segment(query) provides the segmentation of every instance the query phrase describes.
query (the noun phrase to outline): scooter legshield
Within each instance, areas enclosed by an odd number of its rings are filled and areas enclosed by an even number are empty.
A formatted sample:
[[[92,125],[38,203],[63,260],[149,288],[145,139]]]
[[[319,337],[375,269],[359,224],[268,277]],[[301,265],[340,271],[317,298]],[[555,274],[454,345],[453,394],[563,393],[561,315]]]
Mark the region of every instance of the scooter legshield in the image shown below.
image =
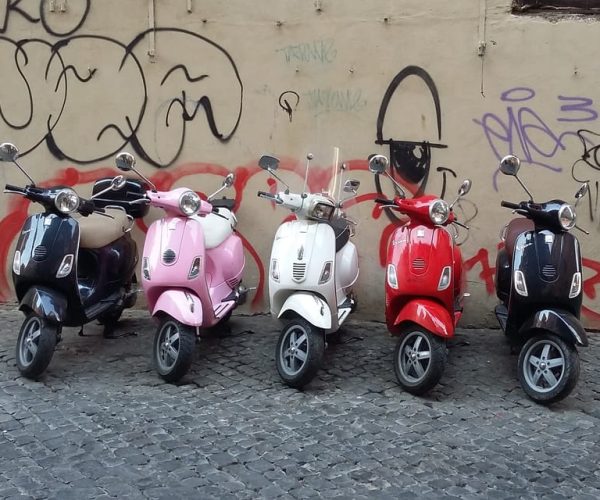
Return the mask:
[[[167,314],[176,320],[186,325],[193,326],[201,326],[203,321],[203,315],[202,304],[199,297],[189,291],[180,289],[171,289],[163,292],[157,300],[153,309],[152,314],[154,316],[161,312]]]
[[[318,328],[326,329],[330,329],[332,321],[331,312],[327,303],[321,298],[314,294],[306,292],[296,292],[288,297],[280,311],[278,317],[279,319],[288,311],[292,311],[296,313]]]
[[[586,332],[578,319],[568,311],[553,309],[545,309],[538,311],[525,321],[518,332],[523,335],[534,330],[543,330],[554,333],[566,342],[581,346],[588,346],[588,341]]]
[[[405,322],[412,322],[417,324],[436,335],[445,338],[450,338],[454,336],[454,322],[446,308],[435,301],[423,298],[419,298],[411,301],[405,304],[396,317],[393,323],[393,330],[397,330],[400,325]]]

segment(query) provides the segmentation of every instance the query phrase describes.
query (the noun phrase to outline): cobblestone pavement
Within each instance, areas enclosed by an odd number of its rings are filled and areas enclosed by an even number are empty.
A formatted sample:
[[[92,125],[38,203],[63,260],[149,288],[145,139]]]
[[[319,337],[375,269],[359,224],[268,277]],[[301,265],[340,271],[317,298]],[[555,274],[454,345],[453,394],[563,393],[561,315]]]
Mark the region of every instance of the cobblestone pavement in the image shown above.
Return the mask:
[[[344,343],[328,347],[324,370],[303,393],[280,384],[273,360],[278,324],[266,316],[235,316],[231,322],[231,332],[225,336],[205,338],[197,347],[194,365],[180,386],[165,384],[154,374],[150,356],[154,325],[143,310],[126,313],[118,332],[127,335],[115,340],[102,339],[100,325],[88,325],[85,338],[67,328],[47,373],[36,383],[20,377],[14,363],[14,349],[21,313],[0,309],[0,498],[233,498],[411,498],[415,497],[508,498],[596,498],[600,497],[599,432],[600,416],[597,351],[600,344],[593,335],[591,348],[582,351],[582,377],[570,398],[548,409],[529,402],[517,383],[516,361],[498,330],[461,330],[450,350],[450,363],[439,387],[427,398],[417,398],[403,392],[396,383],[392,368],[393,341],[379,323],[349,321]]]

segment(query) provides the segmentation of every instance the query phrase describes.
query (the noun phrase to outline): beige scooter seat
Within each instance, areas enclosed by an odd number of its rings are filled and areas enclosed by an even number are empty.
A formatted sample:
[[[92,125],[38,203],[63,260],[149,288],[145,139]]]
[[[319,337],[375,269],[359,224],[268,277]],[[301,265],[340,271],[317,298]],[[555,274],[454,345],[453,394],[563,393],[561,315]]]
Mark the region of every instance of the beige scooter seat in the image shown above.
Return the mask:
[[[103,247],[122,237],[131,225],[130,220],[124,210],[116,208],[107,207],[104,212],[112,217],[103,216],[97,213],[93,213],[86,217],[81,216],[77,218],[80,230],[80,248],[95,249]]]
[[[233,230],[237,223],[237,220],[233,212],[232,212],[226,208],[220,207],[218,209],[219,215],[211,213],[201,217],[197,215],[191,217],[196,220],[202,225],[205,239],[205,248],[210,249],[215,248],[225,241],[233,232]]]

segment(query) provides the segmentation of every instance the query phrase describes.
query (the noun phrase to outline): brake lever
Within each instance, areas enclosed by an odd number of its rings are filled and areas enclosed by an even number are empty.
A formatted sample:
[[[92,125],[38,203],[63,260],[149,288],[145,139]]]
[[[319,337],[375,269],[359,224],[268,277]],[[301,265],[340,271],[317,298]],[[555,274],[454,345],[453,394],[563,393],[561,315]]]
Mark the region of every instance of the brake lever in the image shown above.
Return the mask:
[[[576,225],[574,227],[579,230],[583,232],[584,234],[589,235],[590,233],[584,229]]]
[[[453,220],[453,223],[458,225],[468,230],[470,229],[469,226],[466,225],[455,220],[454,222]]]
[[[94,210],[94,212],[93,213],[104,216],[109,218],[114,219],[115,217],[107,213]]]

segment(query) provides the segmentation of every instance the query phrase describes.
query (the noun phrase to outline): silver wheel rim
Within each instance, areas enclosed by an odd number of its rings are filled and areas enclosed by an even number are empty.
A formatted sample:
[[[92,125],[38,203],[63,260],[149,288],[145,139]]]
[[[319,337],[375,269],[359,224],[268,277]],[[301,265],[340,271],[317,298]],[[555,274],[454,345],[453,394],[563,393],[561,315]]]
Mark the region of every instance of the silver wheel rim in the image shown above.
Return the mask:
[[[524,356],[523,365],[523,373],[526,383],[537,392],[542,393],[547,393],[555,389],[560,383],[564,376],[566,364],[566,359],[562,348],[556,343],[550,340],[544,339],[536,342],[531,345]]]
[[[37,354],[41,337],[41,332],[42,324],[40,318],[34,317],[29,320],[25,326],[24,333],[21,338],[21,342],[19,348],[20,360],[23,367],[27,367],[32,364]]]
[[[157,362],[161,371],[167,372],[173,369],[177,361],[179,355],[181,344],[181,334],[179,326],[174,322],[169,321],[164,324],[159,332],[157,342]]]
[[[284,331],[279,353],[282,368],[286,375],[291,376],[297,375],[305,365],[308,359],[309,351],[308,333],[304,327],[300,325],[291,325],[288,329]]]
[[[401,374],[410,384],[418,384],[424,379],[428,372],[431,364],[431,345],[429,340],[426,335],[421,332],[415,331],[406,335],[399,348],[398,363]]]

